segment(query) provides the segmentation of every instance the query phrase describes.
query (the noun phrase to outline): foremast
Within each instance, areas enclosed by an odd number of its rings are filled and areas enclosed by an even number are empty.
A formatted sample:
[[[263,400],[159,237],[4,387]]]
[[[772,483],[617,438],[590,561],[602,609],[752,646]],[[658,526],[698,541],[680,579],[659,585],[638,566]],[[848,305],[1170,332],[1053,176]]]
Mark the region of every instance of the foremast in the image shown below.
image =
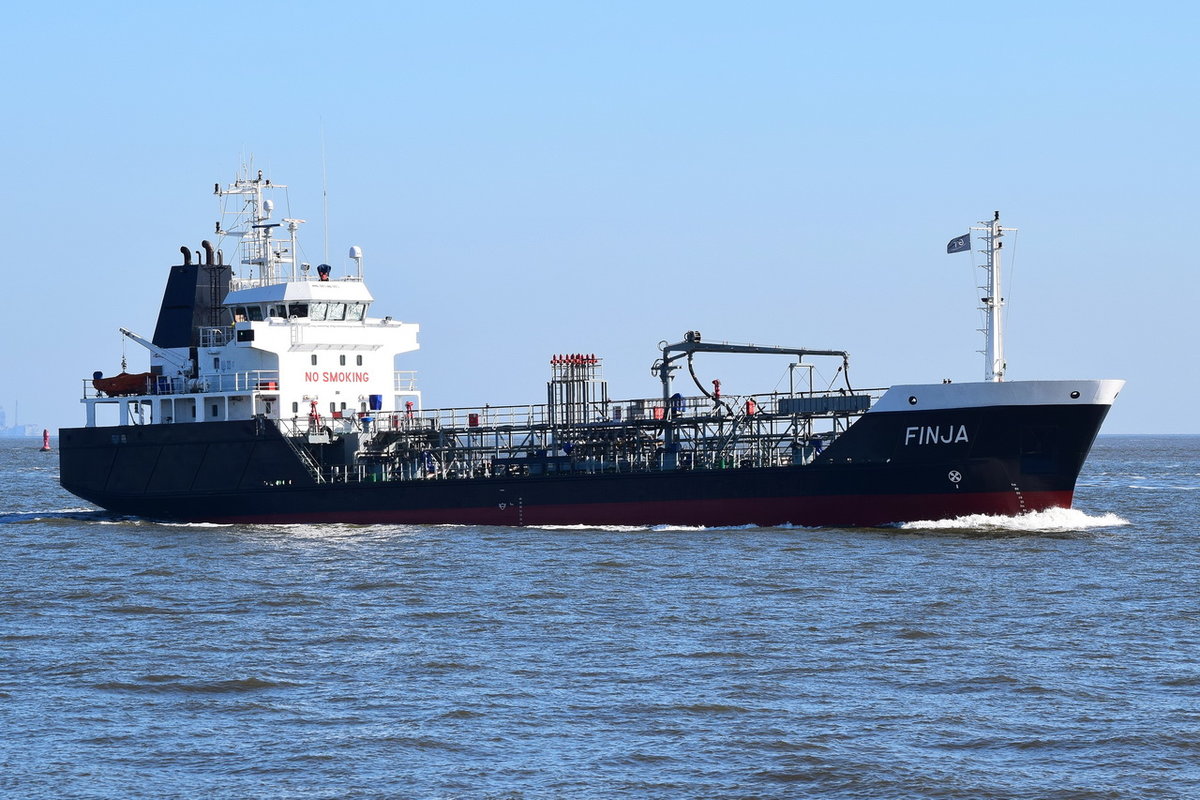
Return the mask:
[[[980,251],[985,257],[985,262],[982,266],[986,273],[983,289],[985,296],[981,298],[984,323],[985,348],[982,352],[985,358],[985,382],[1003,382],[1006,370],[1003,336],[1003,310],[1006,304],[1002,291],[1002,263],[1001,256],[1003,244],[1000,240],[1006,232],[1018,230],[1010,227],[1004,228],[1000,225],[1000,213],[996,211],[992,220],[980,222],[978,226],[972,226],[971,231],[981,231],[985,247]]]

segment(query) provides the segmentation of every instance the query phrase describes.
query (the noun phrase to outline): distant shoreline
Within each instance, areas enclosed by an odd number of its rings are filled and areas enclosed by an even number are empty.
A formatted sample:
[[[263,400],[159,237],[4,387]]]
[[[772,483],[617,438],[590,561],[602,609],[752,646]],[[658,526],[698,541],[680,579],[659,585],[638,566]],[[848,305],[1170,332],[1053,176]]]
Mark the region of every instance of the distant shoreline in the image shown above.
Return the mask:
[[[1135,437],[1200,437],[1200,433],[1102,433],[1099,434],[1098,438]]]

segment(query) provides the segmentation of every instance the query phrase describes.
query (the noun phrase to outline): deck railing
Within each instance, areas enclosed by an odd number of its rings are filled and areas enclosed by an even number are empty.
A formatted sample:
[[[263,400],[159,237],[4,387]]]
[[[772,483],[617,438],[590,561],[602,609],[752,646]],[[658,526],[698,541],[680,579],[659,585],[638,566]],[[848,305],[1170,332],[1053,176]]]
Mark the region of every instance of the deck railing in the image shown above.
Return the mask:
[[[105,398],[122,399],[171,395],[204,394],[262,391],[278,391],[280,375],[278,370],[250,370],[245,371],[204,376],[200,378],[184,378],[159,375],[148,375],[137,391],[115,396],[103,394],[95,388],[91,378],[83,381],[83,399]]]
[[[718,403],[707,397],[674,398],[667,409],[660,398],[597,402],[585,421],[562,425],[545,404],[434,409],[421,412],[381,412],[301,416],[279,421],[280,432],[302,445],[332,444],[342,436],[358,436],[355,459],[322,467],[322,479],[334,482],[361,482],[505,477],[554,474],[584,474],[790,466],[808,464],[858,416],[865,412],[880,390],[851,394],[838,392],[774,393],[727,397]],[[664,431],[669,427],[674,431],[669,447]]]

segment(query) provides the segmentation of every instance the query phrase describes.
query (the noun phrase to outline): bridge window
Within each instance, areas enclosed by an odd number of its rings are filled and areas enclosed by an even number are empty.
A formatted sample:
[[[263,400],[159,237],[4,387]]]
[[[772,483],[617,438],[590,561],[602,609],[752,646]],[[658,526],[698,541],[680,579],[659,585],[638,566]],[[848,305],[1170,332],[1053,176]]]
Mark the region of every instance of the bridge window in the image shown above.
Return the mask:
[[[326,318],[328,304],[323,302],[315,302],[310,304],[309,309],[309,318],[315,321],[324,321]]]
[[[347,305],[345,320],[356,321],[362,320],[365,312],[366,304],[362,303],[352,303]]]
[[[345,320],[346,304],[335,302],[328,305],[327,320],[336,321]]]
[[[297,303],[288,305],[288,312],[290,317],[305,318],[308,316],[308,305]]]

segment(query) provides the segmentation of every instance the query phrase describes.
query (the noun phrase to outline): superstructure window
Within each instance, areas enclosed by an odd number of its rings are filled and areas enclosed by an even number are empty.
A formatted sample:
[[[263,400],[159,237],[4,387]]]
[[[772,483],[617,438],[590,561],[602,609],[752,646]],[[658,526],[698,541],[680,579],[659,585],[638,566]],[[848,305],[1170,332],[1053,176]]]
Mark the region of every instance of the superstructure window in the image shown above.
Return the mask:
[[[363,362],[363,356],[361,355],[357,355],[356,358],[356,363],[358,366],[362,366]]]
[[[308,308],[306,304],[297,303],[288,305],[288,313],[290,317],[305,318],[308,316]]]
[[[248,313],[248,317],[250,321],[263,321],[263,311],[261,306],[249,306],[246,310]]]
[[[333,321],[340,321],[345,319],[346,305],[345,303],[334,302],[329,304],[326,319]]]
[[[312,302],[309,307],[309,318],[315,321],[324,321],[326,318],[328,304],[323,302]]]
[[[339,365],[344,366],[346,365],[346,356],[343,354],[339,356]]]
[[[318,365],[317,364],[317,356],[318,355],[314,354],[311,357],[311,364],[314,366]]]
[[[351,321],[358,321],[362,320],[365,312],[366,305],[362,303],[352,303],[347,305],[345,319]]]

